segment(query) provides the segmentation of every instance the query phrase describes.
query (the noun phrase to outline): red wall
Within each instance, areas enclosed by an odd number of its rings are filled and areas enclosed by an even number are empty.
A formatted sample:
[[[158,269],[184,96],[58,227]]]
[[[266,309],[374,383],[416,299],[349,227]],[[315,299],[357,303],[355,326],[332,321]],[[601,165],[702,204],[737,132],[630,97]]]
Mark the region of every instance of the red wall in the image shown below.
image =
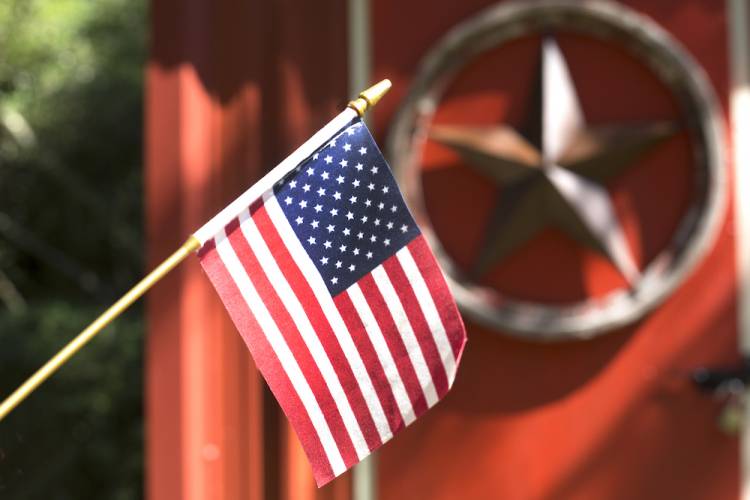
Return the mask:
[[[737,363],[734,247],[731,214],[725,219],[717,244],[697,270],[664,305],[635,325],[590,341],[541,345],[514,339],[468,322],[469,340],[457,381],[448,398],[382,450],[380,457],[380,487],[383,498],[623,499],[668,498],[738,498],[739,483],[737,439],[722,434],[715,423],[721,406],[708,397],[697,393],[688,377],[694,367]],[[377,130],[384,131],[407,90],[421,57],[451,27],[494,1],[443,2],[439,15],[426,15],[437,8],[421,2],[374,1],[375,78],[390,77],[395,89],[377,109]],[[644,0],[623,2],[652,17],[684,45],[706,70],[726,111],[728,94],[727,39],[724,2],[704,1],[649,2]],[[588,92],[583,99],[597,90],[597,73],[574,74]],[[649,177],[644,180],[670,186],[675,180]],[[500,69],[488,67],[485,83],[498,76]],[[618,61],[605,61],[599,66],[604,73]],[[552,263],[557,257],[549,245],[543,247]],[[632,100],[618,103],[623,107],[640,105]]]
[[[446,400],[380,451],[380,488],[383,498],[681,498],[734,498],[738,497],[737,441],[718,432],[715,422],[720,406],[694,391],[686,376],[695,366],[726,364],[736,360],[734,244],[730,214],[710,255],[664,306],[635,325],[588,342],[539,345],[518,340],[469,324],[470,338],[456,385]],[[150,265],[161,261],[193,231],[330,118],[346,102],[346,1],[312,2],[241,0],[152,0],[152,53],[147,70],[146,131],[147,227]],[[349,474],[320,491],[315,490],[304,455],[255,370],[247,352],[195,259],[184,264],[148,295],[147,388],[147,495],[151,499],[348,498]],[[372,1],[376,79],[390,77],[395,83],[390,95],[378,105],[375,129],[382,137],[426,50],[456,23],[492,2],[476,0],[438,2]],[[727,106],[727,69],[724,1],[653,1],[626,2],[653,17],[683,43],[707,71],[723,105]]]

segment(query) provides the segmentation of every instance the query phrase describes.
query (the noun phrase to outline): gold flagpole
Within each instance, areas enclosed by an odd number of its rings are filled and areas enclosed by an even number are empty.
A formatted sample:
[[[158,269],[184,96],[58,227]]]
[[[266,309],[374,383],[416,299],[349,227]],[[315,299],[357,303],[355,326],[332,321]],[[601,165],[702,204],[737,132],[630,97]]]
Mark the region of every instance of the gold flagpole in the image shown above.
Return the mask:
[[[153,286],[192,253],[200,248],[200,241],[191,235],[183,245],[139,282],[62,349],[49,360],[0,404],[0,422],[4,418],[93,338]],[[359,94],[358,98],[350,102],[347,106],[353,109],[362,117],[366,111],[377,103],[380,99],[391,87],[390,81],[386,79],[365,90]]]

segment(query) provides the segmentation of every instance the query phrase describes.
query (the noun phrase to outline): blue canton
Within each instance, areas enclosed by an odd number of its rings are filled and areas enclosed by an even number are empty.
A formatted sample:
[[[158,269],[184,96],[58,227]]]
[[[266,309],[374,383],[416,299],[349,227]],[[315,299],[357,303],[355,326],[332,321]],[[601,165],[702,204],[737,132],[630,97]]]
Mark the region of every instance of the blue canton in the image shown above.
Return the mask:
[[[280,181],[274,189],[278,201],[297,236],[325,281],[330,293],[334,296],[345,290],[415,238],[420,232],[407,208],[389,167],[366,126],[360,120],[356,120],[332,140]]]

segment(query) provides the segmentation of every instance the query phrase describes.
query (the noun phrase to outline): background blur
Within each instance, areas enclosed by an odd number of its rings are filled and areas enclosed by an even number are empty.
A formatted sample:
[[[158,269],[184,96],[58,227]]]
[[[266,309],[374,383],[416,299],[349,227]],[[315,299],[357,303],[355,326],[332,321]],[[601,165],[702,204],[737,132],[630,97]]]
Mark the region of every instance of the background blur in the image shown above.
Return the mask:
[[[144,0],[5,0],[0,3],[0,393],[7,395],[140,276],[143,263],[142,240],[142,90],[147,20]],[[143,324],[141,304],[136,306],[30,398],[0,426],[0,498],[27,499],[140,498],[143,478],[142,367]]]
[[[492,18],[491,8],[562,3],[554,0],[326,0],[0,0],[0,395],[8,394],[152,266],[167,257],[185,238],[343,108],[348,98],[371,82],[390,77],[394,87],[370,115],[372,132],[387,152],[397,139],[411,144],[410,132],[395,127],[411,96],[417,95],[425,59],[453,29]],[[747,41],[750,24],[746,0],[593,0],[565,5],[615,7],[638,17],[637,27],[663,33],[693,59],[715,95],[717,123],[728,133],[716,137],[725,156],[727,210],[717,218],[715,241],[666,301],[633,322],[590,339],[542,342],[466,317],[469,340],[454,388],[441,403],[378,452],[371,487],[383,499],[714,499],[750,497],[750,433],[742,428],[741,399],[697,389],[690,376],[699,367],[733,369],[750,350],[750,293],[738,298],[743,270],[734,265],[743,222],[736,225],[733,134],[742,131],[737,117],[750,114],[750,51],[729,51],[729,37]],[[351,500],[353,479],[349,472],[318,490],[303,452],[196,259],[188,259],[0,424],[0,499],[20,499]],[[677,97],[654,75],[649,52],[633,54],[625,40],[582,36],[570,26],[555,34],[586,119],[592,125],[672,119]],[[605,184],[632,248],[643,251],[638,263],[645,268],[675,235],[672,220],[684,216],[707,179],[698,172],[688,136],[663,143]],[[520,126],[536,116],[530,98],[539,65],[542,33],[532,31],[475,57],[463,57],[436,107],[435,124]],[[488,287],[544,305],[594,303],[622,285],[622,276],[605,258],[554,228],[547,228],[501,262]],[[481,223],[504,192],[443,145],[428,141],[414,157],[413,192],[423,191],[428,220],[455,261],[471,265],[479,241],[495,232]],[[517,17],[506,21],[508,34],[535,25]],[[719,425],[728,409],[734,411],[734,432]],[[745,95],[746,112],[739,114],[734,97]]]

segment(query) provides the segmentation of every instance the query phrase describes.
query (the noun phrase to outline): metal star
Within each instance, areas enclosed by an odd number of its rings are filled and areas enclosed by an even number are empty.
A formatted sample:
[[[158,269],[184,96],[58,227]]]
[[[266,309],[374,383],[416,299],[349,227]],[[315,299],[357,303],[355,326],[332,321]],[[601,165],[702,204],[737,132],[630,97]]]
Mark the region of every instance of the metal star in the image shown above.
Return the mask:
[[[557,227],[583,244],[607,257],[631,285],[638,280],[640,273],[605,185],[645,152],[675,133],[677,126],[670,122],[653,122],[641,124],[587,126],[564,56],[553,38],[547,38],[542,41],[541,62],[531,108],[531,119],[518,130],[506,125],[475,127],[443,125],[431,128],[430,138],[456,151],[468,165],[484,175],[501,188],[501,195],[485,231],[486,237],[472,270],[473,278],[480,278],[512,251],[549,225]]]

